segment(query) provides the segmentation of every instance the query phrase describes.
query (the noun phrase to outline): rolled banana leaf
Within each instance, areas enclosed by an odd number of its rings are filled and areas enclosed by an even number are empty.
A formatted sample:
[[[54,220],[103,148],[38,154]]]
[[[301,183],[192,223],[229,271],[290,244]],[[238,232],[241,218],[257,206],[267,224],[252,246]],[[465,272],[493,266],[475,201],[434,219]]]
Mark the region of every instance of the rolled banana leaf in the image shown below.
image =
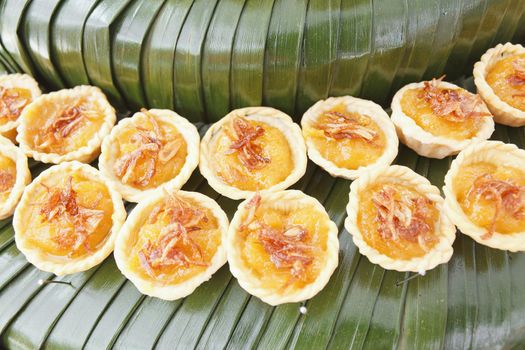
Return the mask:
[[[525,2],[519,0],[175,0],[0,0],[0,73],[22,71],[34,75],[47,90],[87,83],[101,87],[121,112],[134,111],[141,107],[173,109],[201,127],[219,119],[234,108],[260,104],[280,108],[298,121],[304,111],[319,99],[347,94],[365,97],[387,106],[394,92],[404,84],[447,74],[447,80],[454,80],[473,92],[472,65],[485,50],[501,42],[525,43]],[[310,164],[304,177],[294,186],[321,201],[340,230],[340,264],[325,289],[306,303],[272,307],[244,292],[225,266],[190,296],[172,303],[143,296],[120,273],[112,257],[87,272],[60,278],[33,268],[16,248],[10,219],[0,221],[0,346],[13,349],[26,348],[71,349],[132,348],[185,349],[190,348],[269,349],[308,348],[394,349],[519,348],[525,347],[525,254],[500,251],[481,246],[458,232],[451,261],[421,276],[384,270],[361,256],[343,225],[350,181],[332,178],[323,170]],[[440,188],[451,159],[433,160],[420,157],[402,145],[396,163],[409,166]],[[184,187],[214,197],[231,218],[239,202],[218,196],[197,172]],[[496,127],[494,138],[525,148],[525,128]],[[68,280],[74,285],[38,284],[39,280]],[[307,308],[306,315],[298,312],[301,305]],[[33,167],[33,176],[43,168]]]
[[[0,37],[7,54],[11,59],[13,63],[19,66],[23,72],[30,74],[36,77],[37,73],[33,67],[33,64],[21,40],[20,32],[23,16],[31,0],[3,0],[1,3],[0,14],[3,18],[0,22]]]
[[[68,0],[64,0],[58,9],[51,24],[50,38],[51,50],[51,55],[55,61],[55,67],[66,86],[71,87],[78,85],[84,85],[90,83],[84,63],[82,52],[83,42],[84,23],[96,4],[98,0],[88,0],[82,1]]]
[[[20,38],[30,57],[37,72],[40,82],[51,89],[59,89],[65,86],[54,62],[54,58],[51,54],[51,42],[50,38],[51,24],[62,1],[58,0],[49,1],[47,0],[32,0],[29,4],[23,16]]]

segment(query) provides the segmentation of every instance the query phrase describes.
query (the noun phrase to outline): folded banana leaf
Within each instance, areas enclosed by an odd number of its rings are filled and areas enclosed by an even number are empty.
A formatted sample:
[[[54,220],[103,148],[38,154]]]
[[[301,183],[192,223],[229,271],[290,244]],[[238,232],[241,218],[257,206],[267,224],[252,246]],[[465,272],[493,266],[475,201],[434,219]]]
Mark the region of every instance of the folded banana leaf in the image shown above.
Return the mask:
[[[199,125],[202,136],[208,123],[216,121],[233,108],[259,104],[277,107],[299,120],[303,111],[320,98],[347,94],[369,98],[387,107],[394,92],[406,83],[446,75],[473,92],[472,65],[486,49],[501,42],[525,43],[525,2],[521,0],[207,0],[85,0],[0,0],[0,73],[22,70],[35,76],[47,90],[84,83],[100,86],[123,113],[143,106],[172,109]],[[323,291],[305,303],[307,314],[299,313],[299,303],[271,307],[244,292],[225,266],[187,298],[172,302],[142,296],[119,272],[112,257],[90,271],[60,278],[33,268],[16,248],[10,219],[0,221],[0,342],[7,348],[91,349],[112,348],[253,348],[270,349],[303,348],[402,349],[525,348],[525,255],[487,248],[458,233],[452,261],[414,279],[411,274],[383,270],[360,255],[343,225],[350,181],[332,178],[323,170],[310,164],[304,177],[295,186],[320,200],[340,230],[340,265]],[[452,159],[432,160],[420,157],[402,145],[396,163],[409,166],[440,187]],[[212,196],[231,217],[239,203],[217,195],[197,172],[184,187]],[[525,147],[525,128],[497,127],[493,138]],[[39,279],[70,281],[74,286],[38,284]],[[32,162],[33,176],[46,167]]]
[[[61,5],[57,10],[54,19],[51,23],[50,39],[51,49],[51,55],[55,61],[55,68],[65,84],[69,87],[86,84],[90,84],[84,64],[82,52],[84,23],[96,4],[98,0],[86,0],[82,1],[68,0],[64,0]]]

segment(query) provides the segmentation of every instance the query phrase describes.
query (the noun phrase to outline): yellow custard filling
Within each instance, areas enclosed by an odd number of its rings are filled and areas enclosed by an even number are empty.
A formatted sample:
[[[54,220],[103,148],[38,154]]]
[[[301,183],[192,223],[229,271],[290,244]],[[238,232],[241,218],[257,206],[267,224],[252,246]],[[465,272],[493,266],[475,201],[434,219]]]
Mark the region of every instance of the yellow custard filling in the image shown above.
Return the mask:
[[[490,69],[486,76],[486,80],[493,90],[496,95],[502,100],[511,106],[520,110],[525,111],[525,53],[504,58],[494,64]]]
[[[266,288],[282,291],[290,289],[300,289],[316,280],[324,265],[326,258],[329,224],[324,215],[312,206],[294,207],[290,209],[268,203],[254,203],[255,197],[251,202],[253,206],[238,232],[237,241],[243,263],[254,277]]]
[[[525,231],[525,172],[517,168],[485,162],[478,162],[463,166],[453,180],[453,186],[457,200],[464,212],[474,224],[487,229],[487,234],[483,237],[488,238],[495,232],[509,234]]]
[[[5,202],[8,198],[14,185],[16,181],[16,163],[11,158],[0,155],[0,203]]]
[[[25,106],[32,101],[32,94],[30,90],[22,88],[7,88],[0,85],[0,126],[4,125],[9,122],[17,120]]]
[[[27,238],[27,245],[55,258],[74,259],[92,254],[104,244],[113,226],[112,215],[114,210],[109,191],[105,185],[79,173],[74,173],[63,177],[47,179],[36,186],[31,196],[32,201],[22,219],[27,223],[25,234]]]
[[[338,167],[354,170],[360,167],[370,165],[379,159],[383,153],[386,146],[386,138],[384,133],[378,125],[370,117],[356,113],[347,112],[346,105],[342,104],[332,109],[321,114],[314,123],[305,125],[304,130],[305,138],[313,143],[322,157],[332,162]]]
[[[456,140],[470,139],[476,135],[480,129],[483,123],[483,117],[490,116],[489,112],[481,101],[478,95],[474,95],[463,89],[447,89],[439,87],[435,79],[431,82],[426,82],[425,87],[409,89],[404,92],[400,102],[403,113],[412,119],[420,127],[433,135]]]
[[[165,284],[176,284],[184,282],[206,270],[210,265],[215,254],[221,243],[221,234],[217,218],[213,215],[212,211],[190,198],[185,198],[175,195],[167,194],[167,198],[163,202],[153,205],[149,214],[144,217],[131,236],[131,248],[129,252],[129,265],[141,278]]]
[[[266,189],[284,181],[294,169],[294,162],[288,139],[278,128],[271,126],[266,123],[237,117],[230,124],[224,125],[212,139],[211,149],[213,154],[210,163],[216,174],[224,182],[241,190],[254,191]]]
[[[27,125],[28,145],[32,148],[45,153],[55,153],[61,155],[77,150],[87,145],[104,123],[104,115],[102,111],[102,107],[95,101],[81,97],[67,96],[60,100],[53,103],[48,102],[39,104],[26,115],[27,119]]]
[[[140,124],[130,127],[119,133],[117,137],[117,142],[116,162],[113,169],[114,173],[123,183],[139,189],[145,189],[154,188],[176,177],[184,166],[188,153],[187,144],[181,133],[171,124],[158,120],[153,116],[140,120]]]
[[[370,247],[391,258],[396,259],[407,260],[423,256],[436,245],[439,240],[434,231],[439,220],[439,211],[433,202],[425,196],[414,189],[397,183],[384,182],[372,185],[360,194],[357,218],[358,227],[364,240]]]

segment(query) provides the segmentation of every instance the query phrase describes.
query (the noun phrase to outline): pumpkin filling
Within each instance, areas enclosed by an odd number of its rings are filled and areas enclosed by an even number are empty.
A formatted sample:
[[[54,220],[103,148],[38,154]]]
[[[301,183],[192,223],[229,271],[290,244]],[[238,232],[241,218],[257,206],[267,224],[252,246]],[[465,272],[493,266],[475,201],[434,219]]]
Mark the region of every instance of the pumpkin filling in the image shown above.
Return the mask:
[[[32,195],[33,199],[28,212],[23,220],[27,223],[28,244],[33,248],[37,249],[57,258],[72,259],[92,254],[104,244],[112,228],[113,203],[108,190],[105,185],[77,173],[58,179],[50,179],[39,184]]]
[[[505,166],[501,166],[485,162],[477,162],[463,167],[453,181],[456,197],[464,212],[474,224],[487,230],[481,239],[488,239],[496,232],[503,234],[509,234],[525,231],[525,172],[516,168]]]
[[[32,100],[32,96],[31,91],[21,88],[7,88],[0,85],[0,126],[12,121],[16,121],[27,104],[29,104]]]
[[[383,153],[386,146],[386,139],[385,135],[379,126],[368,116],[352,112],[348,112],[345,105],[341,104],[332,109],[321,114],[313,124],[304,126],[305,137],[314,143],[315,147],[322,157],[332,162],[338,167],[354,170],[360,167],[370,165],[379,159]]]
[[[257,195],[250,200],[248,206],[249,210],[240,227],[237,238],[242,259],[245,265],[264,287],[282,292],[295,288],[299,289],[315,281],[323,266],[325,259],[328,225],[327,221],[320,212],[310,206],[293,207],[293,205],[286,206],[267,203],[261,203],[261,197]]]
[[[486,80],[493,90],[496,95],[502,100],[511,106],[520,110],[525,111],[525,53],[504,58],[494,64],[487,73]]]
[[[125,184],[140,189],[154,188],[176,177],[184,165],[188,153],[186,141],[175,127],[167,123],[157,120],[155,116],[145,110],[141,110],[147,116],[140,124],[126,129],[118,135],[118,150],[116,156],[116,161],[112,172]]]
[[[444,77],[430,81],[424,82],[424,87],[411,89],[407,90],[403,95],[400,102],[404,114],[411,118],[420,127],[433,135],[458,140],[469,139],[475,136],[480,129],[484,121],[483,117],[490,117],[490,113],[482,101],[479,95],[471,93],[463,89],[452,89],[440,87],[439,84]]]
[[[213,257],[221,243],[221,234],[217,219],[210,210],[192,199],[182,197],[176,194],[166,193],[166,199],[153,206],[149,215],[143,218],[132,238],[132,248],[130,252],[130,266],[141,278],[167,284],[175,284],[184,282],[204,271],[211,265]]]
[[[0,155],[0,204],[7,200],[16,181],[16,163],[10,158]]]
[[[63,100],[39,105],[27,115],[28,137],[28,142],[31,147],[41,152],[63,155],[86,146],[104,123],[104,117],[98,105],[93,101],[87,99],[75,97],[68,97]]]
[[[370,186],[360,197],[357,219],[359,229],[366,243],[371,247],[390,258],[406,260],[423,256],[435,246],[440,239],[436,236],[435,228],[439,220],[439,212],[434,202],[414,189],[397,183],[383,183]]]
[[[290,175],[294,167],[293,157],[287,137],[277,128],[262,122],[251,120],[240,116],[235,118],[227,125],[223,125],[221,130],[212,138],[211,147],[214,153],[210,162],[217,176],[224,182],[241,190],[254,191],[265,189],[282,182]]]

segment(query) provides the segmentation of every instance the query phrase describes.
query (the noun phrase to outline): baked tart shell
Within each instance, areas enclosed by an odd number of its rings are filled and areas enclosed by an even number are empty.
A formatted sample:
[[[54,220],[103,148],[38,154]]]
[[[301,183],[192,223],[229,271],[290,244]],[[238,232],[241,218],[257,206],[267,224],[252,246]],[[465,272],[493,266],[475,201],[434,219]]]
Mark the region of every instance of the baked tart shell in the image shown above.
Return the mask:
[[[26,89],[31,92],[32,100],[33,101],[41,95],[41,91],[39,87],[37,82],[30,76],[26,74],[22,74],[16,73],[17,74],[12,74],[0,76],[0,86],[11,88],[21,88]],[[20,123],[20,117],[16,120],[10,121],[0,126],[0,134],[14,142],[16,137],[16,129]]]
[[[199,286],[206,281],[210,279],[215,272],[226,263],[226,249],[224,243],[224,238],[228,229],[229,224],[227,216],[217,203],[212,199],[200,193],[183,191],[177,191],[176,193],[184,198],[190,198],[197,202],[211,211],[216,218],[221,232],[222,242],[220,246],[218,246],[209,266],[202,272],[181,283],[175,284],[164,284],[143,278],[129,267],[128,260],[129,255],[128,251],[132,248],[131,238],[145,217],[149,216],[151,209],[165,198],[165,192],[161,190],[157,190],[146,199],[140,202],[132,211],[120,231],[116,242],[114,254],[117,265],[120,270],[137,288],[141,293],[166,300],[174,300],[185,297],[190,294]]]
[[[519,54],[525,54],[525,47],[519,44],[504,43],[506,44],[499,44],[495,47],[488,50],[474,66],[473,74],[476,87],[479,94],[486,104],[493,115],[496,122],[507,126],[517,127],[525,125],[525,112],[510,105],[497,96],[491,86],[486,82],[486,76],[495,63],[506,57]]]
[[[109,134],[111,128],[115,125],[116,119],[115,109],[110,105],[106,97],[98,87],[84,85],[69,89],[65,89],[43,95],[26,107],[23,111],[20,117],[20,124],[17,129],[18,132],[17,139],[21,149],[25,152],[27,156],[42,162],[57,164],[69,161],[76,161],[88,163],[94,160],[100,153],[101,143],[105,136]],[[27,115],[34,113],[36,109],[43,105],[50,104],[54,104],[63,99],[71,96],[83,96],[92,100],[99,102],[100,111],[104,119],[100,128],[84,146],[65,154],[49,153],[44,153],[29,147],[28,138],[29,140]]]
[[[0,136],[0,155],[10,158],[16,164],[16,177],[15,182],[6,201],[0,206],[0,219],[4,219],[12,215],[15,210],[15,208],[19,201],[25,188],[31,181],[31,174],[28,167],[28,160],[24,153],[7,139]]]
[[[228,260],[232,274],[236,277],[241,287],[251,294],[259,298],[267,304],[274,305],[304,301],[313,297],[324,288],[338,265],[338,252],[339,248],[338,231],[337,227],[326,214],[326,219],[329,223],[329,230],[327,236],[326,260],[324,266],[315,280],[311,283],[298,290],[284,294],[278,294],[275,290],[266,288],[261,283],[246,267],[236,243],[236,237],[242,223],[250,209],[250,198],[241,203],[232,220],[226,236],[224,240],[226,244]],[[267,192],[260,192],[261,201],[266,201],[286,203],[297,202],[312,206],[316,210],[320,212],[326,213],[326,211],[320,202],[316,199],[305,194],[301,191],[295,190],[285,190],[287,191]]]
[[[71,162],[66,162],[52,167],[42,172],[32,183],[27,186],[17,207],[13,219],[13,225],[15,232],[15,240],[17,247],[25,256],[28,261],[41,270],[53,273],[57,275],[63,275],[70,274],[87,270],[97,265],[110,255],[113,250],[116,237],[118,232],[126,219],[126,212],[120,195],[112,185],[106,181],[99,171],[89,165],[75,161]],[[29,206],[33,205],[31,196],[36,187],[44,180],[55,176],[60,177],[67,173],[74,173],[79,171],[87,177],[95,180],[106,185],[113,204],[113,210],[112,219],[113,225],[110,233],[102,246],[97,249],[93,254],[73,259],[68,262],[51,259],[46,253],[28,246],[27,242],[24,236],[26,224],[22,213],[27,210]]]
[[[391,104],[392,112],[391,118],[395,126],[400,140],[406,145],[420,155],[430,158],[442,159],[448,156],[457,154],[474,142],[488,139],[494,131],[494,122],[492,117],[483,117],[484,120],[475,136],[469,139],[462,140],[458,140],[435,135],[423,129],[411,118],[404,113],[402,106],[401,101],[405,92],[412,89],[423,88],[426,84],[423,82],[409,84],[400,89],[394,96]],[[457,85],[447,82],[441,81],[437,81],[439,87],[450,89],[461,89]]]
[[[508,234],[503,234],[495,232],[488,238],[482,239],[488,229],[476,225],[465,213],[456,198],[453,182],[454,178],[461,172],[463,166],[478,162],[485,162],[516,167],[525,172],[525,151],[512,144],[508,144],[498,141],[486,141],[474,144],[462,151],[452,163],[450,168],[445,177],[445,184],[443,189],[445,196],[445,210],[448,216],[454,223],[462,233],[466,234],[479,243],[493,248],[512,251],[525,251],[525,231]]]
[[[386,269],[404,272],[410,271],[422,274],[438,265],[449,261],[453,253],[452,245],[455,239],[455,227],[444,213],[443,208],[443,201],[438,188],[434,186],[425,178],[417,174],[407,167],[396,165],[388,167],[375,169],[365,174],[351,184],[347,212],[348,216],[345,221],[345,228],[352,235],[354,244],[358,247],[361,254],[366,256],[372,263],[377,264]],[[409,186],[423,194],[435,204],[440,213],[439,224],[434,230],[440,234],[439,240],[425,255],[407,260],[394,259],[371,247],[364,239],[358,225],[359,200],[361,195],[372,185],[383,180],[395,181],[402,185]]]
[[[125,200],[132,202],[138,202],[142,199],[150,195],[156,190],[168,186],[174,189],[180,189],[187,181],[199,163],[199,156],[200,148],[199,144],[200,138],[197,128],[187,120],[173,111],[164,109],[151,109],[148,112],[154,115],[159,121],[174,126],[185,140],[187,148],[187,156],[184,164],[177,176],[161,185],[154,188],[142,190],[124,183],[114,174],[113,167],[116,161],[117,155],[117,151],[114,144],[118,139],[119,133],[129,128],[137,127],[136,121],[133,117],[123,119],[112,129],[110,134],[103,139],[99,161],[99,168],[103,175],[110,181],[121,194]],[[134,115],[145,115],[141,112],[138,112]]]
[[[223,126],[239,115],[243,115],[246,119],[264,123],[276,128],[284,135],[288,142],[293,156],[294,167],[292,171],[285,180],[263,190],[268,191],[275,191],[284,190],[298,181],[305,174],[307,163],[306,148],[300,127],[294,123],[290,116],[278,110],[268,107],[248,107],[232,111],[219,121],[212,125],[207,131],[201,142],[199,169],[201,173],[207,180],[210,186],[216,191],[226,197],[237,200],[251,197],[256,191],[248,191],[239,189],[224,182],[218,177],[210,165],[209,159],[213,156],[213,151],[210,147],[210,143],[215,136],[220,133]]]
[[[363,166],[356,169],[348,169],[339,167],[331,161],[321,155],[313,141],[305,138],[308,151],[308,157],[315,163],[324,169],[331,175],[335,177],[340,177],[353,180],[372,168],[390,165],[398,154],[398,139],[395,128],[387,113],[377,104],[371,101],[366,100],[349,96],[331,97],[325,100],[319,101],[307,110],[303,116],[301,123],[303,130],[306,125],[312,125],[321,114],[334,108],[340,105],[345,105],[349,112],[353,112],[370,117],[381,129],[385,135],[387,144],[382,155],[374,162],[366,166]]]

